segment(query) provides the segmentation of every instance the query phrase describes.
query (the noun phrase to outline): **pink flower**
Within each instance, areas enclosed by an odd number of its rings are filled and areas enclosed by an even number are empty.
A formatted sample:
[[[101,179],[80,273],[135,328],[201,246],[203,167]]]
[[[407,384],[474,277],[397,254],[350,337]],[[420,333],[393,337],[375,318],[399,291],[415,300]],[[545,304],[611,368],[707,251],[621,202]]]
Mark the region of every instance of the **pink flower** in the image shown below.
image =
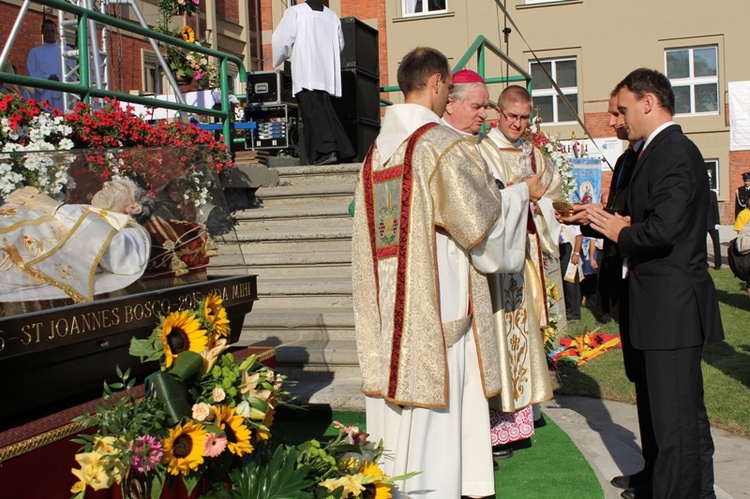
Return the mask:
[[[159,463],[163,456],[163,451],[161,442],[152,436],[147,435],[136,437],[135,442],[130,442],[127,449],[133,453],[133,466],[140,472],[147,472],[152,470],[155,464]]]
[[[211,457],[216,457],[220,455],[225,449],[227,445],[227,440],[225,436],[214,434],[216,433],[208,433],[205,440],[203,449],[206,456]]]

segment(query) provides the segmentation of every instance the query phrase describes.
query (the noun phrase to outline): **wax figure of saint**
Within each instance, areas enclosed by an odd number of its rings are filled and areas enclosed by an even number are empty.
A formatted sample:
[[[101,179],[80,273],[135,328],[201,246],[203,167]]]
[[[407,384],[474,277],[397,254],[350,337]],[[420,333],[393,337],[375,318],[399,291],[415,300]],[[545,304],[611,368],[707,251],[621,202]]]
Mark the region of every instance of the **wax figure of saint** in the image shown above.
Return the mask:
[[[405,96],[405,103],[387,108],[381,132],[365,161],[356,190],[353,238],[353,275],[355,328],[366,403],[368,433],[375,442],[382,439],[386,451],[382,465],[389,476],[415,471],[422,473],[396,485],[394,496],[454,498],[494,496],[494,477],[489,432],[475,430],[489,427],[487,398],[498,394],[501,386],[499,350],[492,324],[490,296],[484,272],[517,272],[523,264],[527,210],[530,191],[538,198],[544,191],[537,177],[501,194],[478,154],[458,133],[439,123],[446,106],[452,77],[446,57],[435,49],[421,47],[408,52],[398,68],[398,82]]]
[[[339,18],[333,11],[314,0],[308,0],[288,8],[272,36],[273,66],[277,67],[287,59],[292,57],[292,94],[296,97],[304,127],[305,150],[308,161],[317,165],[338,163],[340,158],[351,158],[356,154],[332,106],[330,96],[342,97],[340,54],[344,47],[344,39]]]
[[[523,144],[522,136],[528,127],[532,106],[530,94],[521,86],[509,86],[500,95],[498,102],[498,126],[481,137],[480,146],[494,177],[506,186],[519,182],[532,172],[538,173],[550,183],[545,196],[529,205],[530,215],[525,238],[526,242],[524,267],[520,272],[488,275],[493,298],[494,324],[499,334],[504,378],[502,395],[491,400],[491,430],[494,455],[499,458],[509,457],[513,453],[509,443],[532,437],[534,431],[532,405],[552,398],[552,389],[548,371],[542,329],[550,324],[546,289],[543,250],[558,257],[557,239],[560,228],[554,216],[552,201],[561,198],[561,182],[559,174],[538,150]]]
[[[150,238],[146,230],[130,216],[141,214],[142,208],[138,201],[142,192],[129,180],[105,182],[103,189],[94,195],[91,205],[62,204],[32,187],[24,187],[11,193],[0,208],[0,301],[26,301],[71,298],[76,302],[92,301],[95,294],[107,293],[130,285],[143,274],[149,258]]]
[[[43,38],[43,44],[32,48],[28,55],[26,65],[28,76],[56,81],[63,81],[61,52],[58,40],[58,33],[56,24],[51,19],[45,19],[42,24],[41,31]],[[63,112],[63,97],[61,91],[38,88],[34,89],[34,99],[40,103],[46,100],[49,104],[51,109],[57,109]]]

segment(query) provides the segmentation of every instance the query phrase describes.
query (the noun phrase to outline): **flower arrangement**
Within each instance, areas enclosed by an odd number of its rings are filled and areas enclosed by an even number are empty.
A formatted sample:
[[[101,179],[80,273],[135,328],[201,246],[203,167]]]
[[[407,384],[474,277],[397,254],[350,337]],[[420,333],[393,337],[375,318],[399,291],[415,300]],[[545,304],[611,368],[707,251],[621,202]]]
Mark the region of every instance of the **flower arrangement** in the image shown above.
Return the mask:
[[[524,140],[538,148],[543,155],[551,160],[555,167],[560,172],[563,201],[569,203],[571,200],[571,195],[575,188],[576,182],[572,172],[573,166],[569,158],[565,153],[562,145],[559,140],[559,133],[552,136],[545,132],[538,131],[528,128],[523,137]]]
[[[158,5],[161,12],[171,15],[179,15],[186,14],[190,16],[199,12],[200,10],[200,0],[159,0]]]
[[[104,385],[104,404],[77,419],[97,428],[93,434],[81,434],[74,441],[82,446],[75,457],[78,467],[71,470],[77,479],[71,489],[74,499],[83,498],[88,489],[99,490],[121,485],[124,497],[160,497],[163,488],[181,479],[189,494],[203,481],[204,498],[242,497],[246,499],[301,498],[390,498],[394,482],[414,475],[388,477],[377,464],[383,452],[382,445],[373,446],[359,428],[335,422],[339,435],[328,442],[314,439],[295,445],[278,445],[271,432],[276,410],[280,405],[291,405],[285,377],[258,362],[254,355],[240,362],[226,351],[229,322],[221,298],[212,294],[201,301],[196,308],[172,312],[163,317],[148,339],[131,339],[130,353],[145,362],[158,361],[160,369],[146,379],[145,396],[137,396],[134,379],[117,369],[120,382]]]
[[[69,162],[55,161],[48,155],[31,153],[38,151],[68,150],[73,148],[74,144],[69,137],[73,131],[59,111],[55,110],[53,114],[47,113],[40,104],[34,101],[27,101],[13,94],[6,94],[0,101],[0,144],[3,153],[27,153],[23,155],[0,155],[0,196],[6,196],[20,185],[31,185],[52,196],[59,196],[66,187],[70,187],[74,185],[68,173]]]
[[[80,467],[71,471],[78,479],[71,490],[75,497],[84,497],[87,488],[98,490],[119,484],[126,488],[136,486],[142,490],[150,490],[152,497],[159,497],[169,477],[181,478],[190,493],[202,477],[214,477],[254,452],[256,446],[269,439],[275,410],[289,395],[283,388],[285,377],[257,362],[253,355],[239,363],[226,351],[229,322],[221,298],[210,294],[194,309],[173,312],[162,319],[149,338],[131,341],[130,353],[146,361],[159,361],[160,371],[147,378],[146,397],[137,397],[134,390],[135,381],[118,369],[119,383],[105,384],[104,404],[78,419],[98,428],[93,435],[83,434],[75,441],[83,446],[75,458]]]
[[[6,195],[22,185],[31,185],[54,197],[63,198],[66,190],[74,187],[70,168],[74,155],[66,160],[59,155],[54,158],[44,154],[35,154],[30,151],[85,149],[162,147],[153,154],[118,154],[119,161],[100,162],[109,155],[96,155],[97,164],[88,165],[100,174],[96,181],[97,187],[114,176],[130,176],[151,192],[169,178],[183,178],[185,202],[198,208],[210,200],[210,190],[215,186],[212,174],[221,175],[233,166],[229,149],[211,134],[194,125],[163,121],[151,124],[134,115],[131,107],[125,107],[115,100],[106,100],[96,108],[82,102],[77,103],[73,111],[64,116],[57,112],[47,114],[37,102],[9,94],[0,99],[0,146],[3,152],[23,152],[23,155],[10,155],[0,159],[0,195]],[[166,171],[165,164],[179,171]]]
[[[167,60],[172,71],[178,81],[188,82],[192,82],[199,88],[204,88],[209,87],[214,88],[219,86],[219,74],[214,64],[210,63],[207,56],[196,51],[191,51],[176,47],[167,46]],[[195,33],[191,27],[187,26],[183,26],[178,32],[174,33],[175,36],[189,43],[193,43],[202,46],[205,41],[201,40],[196,40]]]

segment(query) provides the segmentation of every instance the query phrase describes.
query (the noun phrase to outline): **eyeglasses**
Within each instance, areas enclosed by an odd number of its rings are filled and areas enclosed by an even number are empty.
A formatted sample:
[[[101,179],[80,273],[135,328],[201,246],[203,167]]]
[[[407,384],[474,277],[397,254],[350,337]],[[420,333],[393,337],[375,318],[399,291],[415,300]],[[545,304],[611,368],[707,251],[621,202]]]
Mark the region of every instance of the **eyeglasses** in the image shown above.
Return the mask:
[[[523,115],[507,114],[501,109],[500,111],[503,116],[508,123],[523,122],[528,122],[530,119],[530,115]]]

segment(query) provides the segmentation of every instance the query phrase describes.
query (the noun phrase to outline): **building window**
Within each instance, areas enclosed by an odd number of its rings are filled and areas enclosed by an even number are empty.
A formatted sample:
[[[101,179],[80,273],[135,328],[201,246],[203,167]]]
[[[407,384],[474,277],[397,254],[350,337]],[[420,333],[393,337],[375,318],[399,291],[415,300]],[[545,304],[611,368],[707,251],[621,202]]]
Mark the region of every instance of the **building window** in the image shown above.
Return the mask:
[[[718,181],[719,169],[719,163],[718,159],[704,159],[705,166],[709,177],[709,187],[718,193],[719,191]]]
[[[426,15],[436,13],[442,13],[447,11],[447,0],[402,0],[403,12],[403,16]]]
[[[158,60],[153,52],[144,50],[142,51],[143,69],[143,92],[148,93],[158,94],[162,93],[162,78]]]
[[[542,118],[544,123],[557,123],[574,122],[578,113],[577,62],[575,57],[544,60],[540,62],[530,62],[530,71],[532,78],[532,91],[534,107],[538,108],[539,114]],[[557,84],[573,108],[575,115],[569,110],[545,73],[542,66]]]
[[[717,114],[719,109],[718,62],[717,46],[705,46],[700,47],[666,50],[665,55],[666,74],[672,84],[675,96],[675,114],[682,115]]]

